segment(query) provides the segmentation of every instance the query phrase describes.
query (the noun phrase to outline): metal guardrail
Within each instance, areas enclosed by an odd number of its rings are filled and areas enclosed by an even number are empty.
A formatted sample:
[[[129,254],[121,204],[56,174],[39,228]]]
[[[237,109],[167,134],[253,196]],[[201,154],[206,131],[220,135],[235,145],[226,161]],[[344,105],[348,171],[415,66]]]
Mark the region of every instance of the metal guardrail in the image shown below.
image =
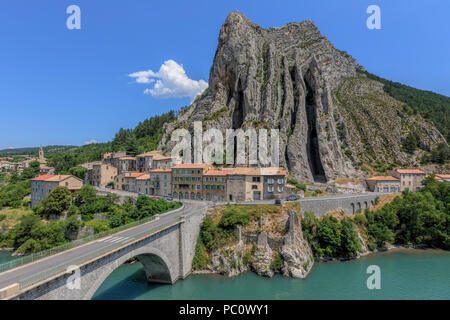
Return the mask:
[[[21,291],[26,288],[42,281],[56,275],[61,273],[66,272],[68,267],[74,265],[81,265],[97,257],[110,252],[118,248],[123,246],[128,243],[136,240],[159,230],[161,230],[170,225],[182,219],[181,217],[177,217],[161,225],[148,229],[136,234],[125,242],[114,243],[110,245],[102,247],[96,250],[92,251],[73,259],[69,260],[64,263],[51,268],[40,272],[26,278],[19,280],[19,287]]]
[[[29,263],[57,253],[65,251],[72,248],[77,247],[90,242],[98,239],[136,226],[150,221],[154,219],[156,215],[154,216],[148,217],[141,220],[132,222],[128,224],[112,229],[77,240],[72,241],[62,245],[35,253],[1,264],[0,265],[0,273]],[[183,204],[180,208],[174,209],[177,210],[183,208]]]

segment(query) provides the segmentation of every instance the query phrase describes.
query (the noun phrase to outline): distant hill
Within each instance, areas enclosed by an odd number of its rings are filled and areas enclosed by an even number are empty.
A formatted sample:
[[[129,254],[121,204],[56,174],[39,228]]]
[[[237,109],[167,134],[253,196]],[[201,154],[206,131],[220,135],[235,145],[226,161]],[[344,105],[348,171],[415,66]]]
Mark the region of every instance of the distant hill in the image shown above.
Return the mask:
[[[177,113],[173,111],[170,111],[161,115],[156,115],[142,121],[134,129],[126,129],[120,128],[111,142],[85,145],[80,147],[68,147],[46,155],[49,165],[55,167],[57,172],[66,171],[72,167],[76,166],[82,163],[101,160],[102,154],[113,151],[124,150],[129,154],[133,155],[156,149],[163,134],[163,128],[165,123],[171,122],[176,119]]]
[[[0,150],[0,157],[19,155],[23,155],[38,156],[39,148],[41,147],[26,147],[22,148],[6,149]],[[67,146],[57,145],[53,145],[51,146],[47,146],[43,147],[44,153],[49,155],[52,154],[64,151],[75,148],[77,148],[77,146]]]

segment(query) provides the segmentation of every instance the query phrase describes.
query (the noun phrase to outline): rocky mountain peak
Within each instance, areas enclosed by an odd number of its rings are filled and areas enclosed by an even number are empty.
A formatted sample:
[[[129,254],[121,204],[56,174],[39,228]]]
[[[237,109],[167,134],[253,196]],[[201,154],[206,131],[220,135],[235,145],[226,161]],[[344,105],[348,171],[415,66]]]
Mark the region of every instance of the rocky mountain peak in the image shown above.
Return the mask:
[[[301,181],[308,182],[314,181],[325,182],[338,177],[356,176],[360,174],[356,169],[364,161],[382,160],[387,161],[407,160],[407,156],[401,151],[400,144],[406,133],[404,123],[422,128],[424,144],[440,142],[439,131],[418,119],[411,119],[400,113],[400,103],[387,96],[378,82],[369,79],[360,72],[363,68],[348,54],[335,48],[310,20],[265,29],[255,24],[239,12],[231,12],[220,30],[218,44],[210,74],[208,90],[194,101],[192,105],[181,113],[176,121],[166,126],[166,132],[160,143],[161,149],[169,151],[175,143],[169,141],[172,130],[183,127],[193,131],[193,121],[203,121],[204,129],[215,128],[221,130],[253,127],[280,130],[280,164],[289,170],[290,174]]]

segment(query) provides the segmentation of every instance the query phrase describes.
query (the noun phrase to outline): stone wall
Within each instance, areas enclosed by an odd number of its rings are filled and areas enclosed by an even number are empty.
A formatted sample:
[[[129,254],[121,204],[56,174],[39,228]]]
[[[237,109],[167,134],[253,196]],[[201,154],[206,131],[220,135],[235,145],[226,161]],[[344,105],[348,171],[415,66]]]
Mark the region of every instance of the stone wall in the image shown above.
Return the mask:
[[[299,201],[303,212],[307,211],[311,211],[318,215],[322,215],[331,210],[334,210],[339,208],[343,209],[346,214],[354,214],[359,209],[364,210],[368,207],[372,207],[375,203],[375,198],[377,197],[381,198],[384,194],[376,193],[365,193],[367,194],[355,195],[351,195],[344,197],[335,198],[319,197],[303,199]]]

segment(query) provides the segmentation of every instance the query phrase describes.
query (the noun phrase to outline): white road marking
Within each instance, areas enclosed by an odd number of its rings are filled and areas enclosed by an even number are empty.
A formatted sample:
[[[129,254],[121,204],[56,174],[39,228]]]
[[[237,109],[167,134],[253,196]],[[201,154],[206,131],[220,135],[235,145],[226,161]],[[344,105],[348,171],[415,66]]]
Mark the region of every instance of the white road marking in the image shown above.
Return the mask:
[[[111,238],[112,238],[112,236],[108,236],[110,237],[103,238],[99,240],[98,241],[98,242],[102,242],[107,240]]]

